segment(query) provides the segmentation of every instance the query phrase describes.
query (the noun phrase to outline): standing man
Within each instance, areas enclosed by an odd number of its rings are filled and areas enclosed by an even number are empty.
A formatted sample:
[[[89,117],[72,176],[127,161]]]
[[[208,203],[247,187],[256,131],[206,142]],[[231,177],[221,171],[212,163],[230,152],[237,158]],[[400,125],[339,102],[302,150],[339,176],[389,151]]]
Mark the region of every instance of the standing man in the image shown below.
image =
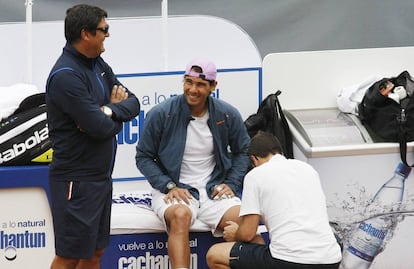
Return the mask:
[[[155,213],[164,221],[168,235],[168,252],[171,263],[173,269],[190,268],[190,258],[189,235],[191,224],[197,218],[210,226],[213,233],[220,233],[225,225],[226,221],[232,220],[237,221],[239,212],[240,200],[237,196],[241,191],[243,178],[247,170],[249,163],[247,152],[250,139],[240,114],[236,109],[227,103],[211,96],[217,85],[216,76],[217,72],[214,63],[206,59],[196,59],[187,65],[184,77],[183,94],[173,97],[152,108],[147,114],[143,131],[137,146],[136,163],[138,168],[153,187],[153,195],[152,206]]]
[[[50,269],[100,269],[100,260],[104,249],[109,243],[111,202],[112,196],[112,175],[117,144],[115,136],[121,129],[124,122],[131,120],[138,114],[140,107],[138,99],[118,81],[111,68],[100,56],[105,50],[103,42],[109,36],[106,11],[98,7],[81,4],[67,9],[65,21],[65,35],[67,42],[61,55],[50,72],[46,87],[47,110],[49,133],[54,152],[49,174],[52,199],[52,211],[54,227],[56,255]]]
[[[240,212],[241,220],[239,225],[231,221],[224,231],[226,237],[238,242],[226,242],[213,245],[207,253],[207,262],[210,268],[215,269],[231,268],[236,269],[264,268],[287,269],[338,269],[341,258],[341,251],[329,224],[324,193],[321,186],[318,173],[308,164],[299,160],[287,159],[282,155],[281,145],[278,139],[270,133],[260,132],[252,138],[249,148],[249,153],[251,160],[255,167],[246,176],[244,181],[243,196]],[[269,232],[270,245],[256,244],[251,242],[261,219]]]

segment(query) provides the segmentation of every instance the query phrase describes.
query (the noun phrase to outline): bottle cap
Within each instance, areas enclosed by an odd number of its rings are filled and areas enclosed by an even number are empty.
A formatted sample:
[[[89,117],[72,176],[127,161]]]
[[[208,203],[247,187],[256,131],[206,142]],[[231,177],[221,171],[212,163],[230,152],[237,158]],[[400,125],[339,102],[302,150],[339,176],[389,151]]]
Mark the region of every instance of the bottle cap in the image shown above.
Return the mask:
[[[398,173],[404,176],[404,177],[408,177],[408,175],[409,175],[411,171],[411,167],[401,162],[397,167],[396,172],[397,173]]]
[[[399,104],[400,102],[400,96],[396,93],[389,93],[388,96],[388,98],[390,98],[395,101],[395,102]]]
[[[399,100],[401,100],[407,97],[407,92],[404,86],[398,86],[394,88],[393,92],[399,95]]]

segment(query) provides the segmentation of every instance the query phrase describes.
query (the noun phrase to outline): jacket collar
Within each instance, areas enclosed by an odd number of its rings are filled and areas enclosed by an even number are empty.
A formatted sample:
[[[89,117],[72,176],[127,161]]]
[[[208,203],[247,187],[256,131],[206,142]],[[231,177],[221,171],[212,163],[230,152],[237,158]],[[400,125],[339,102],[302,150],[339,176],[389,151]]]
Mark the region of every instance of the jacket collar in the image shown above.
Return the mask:
[[[97,60],[97,58],[89,58],[84,55],[74,48],[71,44],[67,43],[66,44],[63,50],[72,56],[78,59],[87,67],[92,69],[94,66]]]

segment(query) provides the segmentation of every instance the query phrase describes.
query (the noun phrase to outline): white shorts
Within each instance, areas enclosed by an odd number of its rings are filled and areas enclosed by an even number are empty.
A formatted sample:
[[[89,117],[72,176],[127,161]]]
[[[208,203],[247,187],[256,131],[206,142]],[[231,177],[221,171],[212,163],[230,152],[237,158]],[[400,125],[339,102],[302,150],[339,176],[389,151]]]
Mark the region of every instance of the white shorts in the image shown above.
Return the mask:
[[[234,206],[241,205],[241,201],[239,197],[235,197],[218,200],[213,200],[209,198],[205,189],[199,189],[200,201],[194,198],[190,200],[190,204],[189,205],[183,202],[183,204],[189,207],[192,213],[191,226],[197,218],[198,219],[209,226],[214,236],[222,236],[222,231],[216,231],[217,227],[220,221],[227,210]],[[160,192],[156,189],[152,189],[152,209],[163,222],[167,232],[168,230],[164,216],[166,209],[173,205],[174,203],[166,204],[164,200],[165,194]]]

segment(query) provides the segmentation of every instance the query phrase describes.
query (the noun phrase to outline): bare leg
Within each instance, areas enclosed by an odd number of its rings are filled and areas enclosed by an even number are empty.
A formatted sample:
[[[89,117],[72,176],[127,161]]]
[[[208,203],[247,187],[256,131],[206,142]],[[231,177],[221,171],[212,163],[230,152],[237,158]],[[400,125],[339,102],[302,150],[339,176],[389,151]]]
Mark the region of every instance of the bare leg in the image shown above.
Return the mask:
[[[79,259],[75,259],[67,258],[59,256],[55,256],[54,260],[52,262],[50,269],[76,269],[77,264],[79,263]]]
[[[97,250],[94,254],[94,256],[90,259],[79,259],[67,258],[59,256],[55,256],[55,257],[50,268],[53,269],[100,269],[100,261],[103,254],[104,250]]]
[[[224,230],[224,228],[226,225],[226,221],[228,221],[230,220],[235,222],[239,224],[240,222],[239,212],[240,210],[240,206],[233,206],[226,211],[221,220],[218,226],[218,227],[220,230]],[[263,238],[260,234],[257,234],[253,240],[249,243],[265,244],[265,240]]]
[[[240,206],[237,205],[230,208],[225,212],[218,226],[218,227],[220,230],[224,230],[224,228],[227,224],[225,223],[228,221],[233,221],[239,224],[240,222],[239,214],[240,210]]]
[[[189,268],[190,264],[190,256],[189,235],[192,215],[190,209],[186,206],[180,205],[176,205],[168,208],[165,213],[165,217],[168,228],[169,226],[168,249],[168,253],[171,263],[172,269],[179,268]]]
[[[215,244],[209,249],[206,255],[207,264],[210,269],[229,269],[230,267],[229,260],[230,262],[230,251],[234,244],[234,242],[224,242],[226,243],[221,243]]]
[[[104,250],[102,248],[101,250],[97,250],[94,254],[94,256],[90,259],[81,259],[76,267],[76,269],[100,269],[100,264],[101,258],[103,254]]]

